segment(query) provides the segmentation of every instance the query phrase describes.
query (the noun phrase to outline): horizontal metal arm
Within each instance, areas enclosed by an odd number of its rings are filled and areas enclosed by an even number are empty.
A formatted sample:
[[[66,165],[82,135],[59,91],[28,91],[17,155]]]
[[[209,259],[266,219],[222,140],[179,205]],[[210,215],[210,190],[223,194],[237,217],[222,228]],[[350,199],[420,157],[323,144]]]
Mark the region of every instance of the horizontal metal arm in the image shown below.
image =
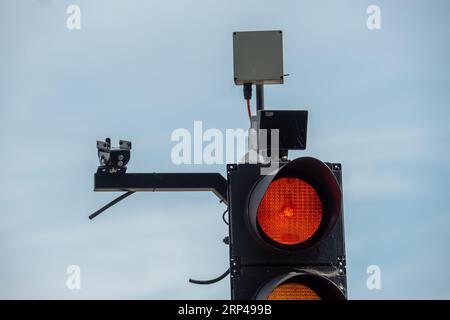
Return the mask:
[[[118,174],[96,173],[94,177],[94,191],[127,191],[138,192],[145,191],[149,192],[162,191],[211,191],[222,201],[226,204],[228,203],[227,196],[227,181],[221,174],[217,173],[132,173]]]

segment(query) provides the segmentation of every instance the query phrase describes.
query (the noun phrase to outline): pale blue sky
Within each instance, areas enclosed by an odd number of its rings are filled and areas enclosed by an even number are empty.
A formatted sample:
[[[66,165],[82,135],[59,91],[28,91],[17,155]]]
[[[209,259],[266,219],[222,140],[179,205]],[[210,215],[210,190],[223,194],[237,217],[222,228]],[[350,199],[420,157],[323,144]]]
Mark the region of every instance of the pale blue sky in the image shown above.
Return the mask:
[[[225,166],[175,166],[170,162],[171,132],[177,128],[193,128],[193,120],[202,120],[206,128],[246,128],[247,122],[241,87],[234,87],[232,76],[232,31],[245,30],[283,29],[285,71],[290,74],[284,85],[266,87],[266,104],[275,109],[309,109],[308,149],[295,155],[311,155],[326,161],[343,162],[349,298],[450,298],[449,208],[450,150],[449,104],[450,96],[450,3],[444,0],[302,1],[139,1],[83,0],[61,1],[1,0],[0,5],[0,164],[0,298],[190,298],[194,299],[229,298],[229,278],[213,286],[188,285],[187,278],[211,278],[227,269],[228,248],[220,242],[228,230],[221,220],[224,207],[209,193],[147,193],[134,195],[94,221],[86,219],[91,212],[116,196],[112,193],[93,193],[93,177],[97,164],[95,141],[108,136],[134,142],[129,171],[225,171]],[[372,3],[382,7],[382,31],[369,31],[366,27],[366,7]],[[373,263],[382,267],[382,291],[369,291],[366,287],[366,268]],[[65,287],[67,265],[79,264],[82,271],[82,290],[70,291]],[[82,30],[66,30],[67,5],[76,3],[81,8]]]

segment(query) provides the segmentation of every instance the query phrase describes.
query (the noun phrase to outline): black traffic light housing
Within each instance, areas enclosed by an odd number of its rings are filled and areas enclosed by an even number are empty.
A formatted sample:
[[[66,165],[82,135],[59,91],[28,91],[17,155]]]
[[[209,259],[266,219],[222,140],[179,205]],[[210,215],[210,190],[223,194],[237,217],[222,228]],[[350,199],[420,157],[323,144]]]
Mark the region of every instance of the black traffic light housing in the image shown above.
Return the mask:
[[[341,165],[336,163],[325,163],[313,158],[306,157],[280,163],[280,168],[274,176],[260,176],[262,164],[237,164],[228,165],[228,192],[229,206],[231,291],[232,299],[251,299],[262,298],[258,294],[265,284],[272,282],[276,279],[300,273],[302,279],[311,284],[323,298],[346,298],[346,280],[344,234],[342,200]],[[313,237],[299,246],[287,246],[271,243],[270,239],[262,237],[263,233],[259,232],[253,216],[258,203],[271,181],[286,176],[298,176],[307,181],[316,188],[324,205],[324,218],[320,227]],[[328,294],[324,294],[326,287]]]

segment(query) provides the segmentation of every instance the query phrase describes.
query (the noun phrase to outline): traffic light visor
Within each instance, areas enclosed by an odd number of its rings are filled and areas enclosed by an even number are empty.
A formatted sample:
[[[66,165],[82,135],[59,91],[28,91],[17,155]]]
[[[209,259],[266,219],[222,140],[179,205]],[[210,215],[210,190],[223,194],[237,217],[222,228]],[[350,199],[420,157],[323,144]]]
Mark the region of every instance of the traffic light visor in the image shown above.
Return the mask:
[[[330,167],[339,171],[339,168],[311,157],[301,157],[283,164],[275,174],[262,177],[255,185],[249,196],[248,219],[256,237],[275,248],[283,250],[296,250],[314,245],[326,236],[334,226],[340,214],[342,194],[338,180]]]

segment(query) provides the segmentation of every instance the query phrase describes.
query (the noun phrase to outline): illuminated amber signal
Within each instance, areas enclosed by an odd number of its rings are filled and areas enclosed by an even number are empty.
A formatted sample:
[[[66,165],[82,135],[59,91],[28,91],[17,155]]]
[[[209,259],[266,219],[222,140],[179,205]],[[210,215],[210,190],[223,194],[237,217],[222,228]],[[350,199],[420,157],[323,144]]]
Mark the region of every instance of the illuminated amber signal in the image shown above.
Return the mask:
[[[302,179],[289,177],[276,179],[270,184],[259,205],[257,212],[257,221],[261,229],[269,238],[278,243],[286,245],[293,245],[301,243],[312,237],[318,229],[321,223],[323,214],[322,209],[322,204],[319,196],[315,189],[308,183]]]
[[[277,287],[271,292],[267,298],[267,300],[321,300],[320,296],[313,290],[307,286],[299,283],[286,283]]]

